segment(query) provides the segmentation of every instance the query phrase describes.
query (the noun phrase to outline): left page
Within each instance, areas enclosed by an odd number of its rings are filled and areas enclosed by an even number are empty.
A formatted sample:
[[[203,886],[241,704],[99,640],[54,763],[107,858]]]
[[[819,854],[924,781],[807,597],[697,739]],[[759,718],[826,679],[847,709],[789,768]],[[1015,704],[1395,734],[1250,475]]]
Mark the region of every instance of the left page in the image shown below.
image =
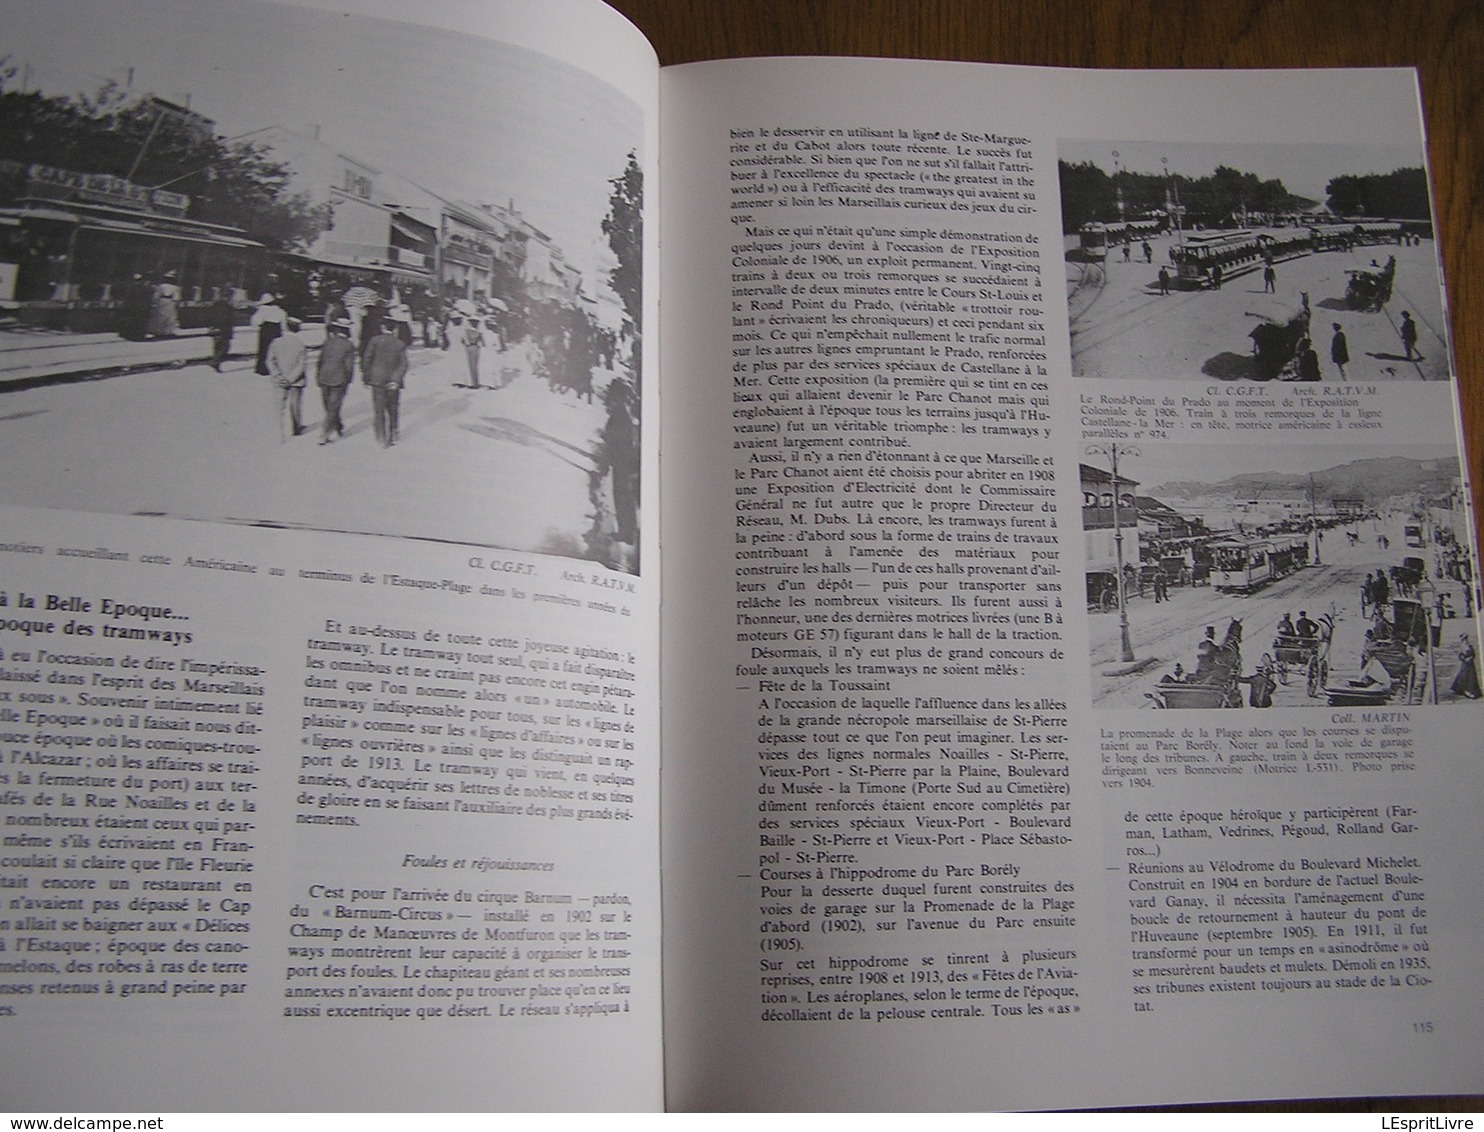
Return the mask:
[[[655,1109],[660,1101],[656,538],[648,521],[656,477],[641,371],[654,308],[644,281],[658,72],[652,48],[598,2],[299,5],[152,0],[9,3],[0,40],[0,973],[0,1106],[12,1110]]]

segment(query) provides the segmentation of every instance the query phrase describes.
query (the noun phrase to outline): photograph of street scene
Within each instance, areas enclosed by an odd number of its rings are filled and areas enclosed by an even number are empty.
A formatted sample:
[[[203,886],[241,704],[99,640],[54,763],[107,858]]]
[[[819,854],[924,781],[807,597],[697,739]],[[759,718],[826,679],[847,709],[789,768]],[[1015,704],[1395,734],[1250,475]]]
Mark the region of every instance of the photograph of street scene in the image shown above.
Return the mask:
[[[1073,373],[1085,377],[1356,383],[1449,380],[1451,371],[1427,184],[1420,147],[1064,141],[1058,148]]]
[[[638,573],[643,114],[607,85],[561,62],[508,44],[377,20],[235,0],[60,0],[6,13],[0,51],[0,502],[28,506],[416,538],[566,556]]]
[[[1100,708],[1234,708],[1428,705],[1479,699],[1477,579],[1469,550],[1471,526],[1455,451],[1448,446],[1296,447],[1089,444],[1081,468],[1092,701]]]

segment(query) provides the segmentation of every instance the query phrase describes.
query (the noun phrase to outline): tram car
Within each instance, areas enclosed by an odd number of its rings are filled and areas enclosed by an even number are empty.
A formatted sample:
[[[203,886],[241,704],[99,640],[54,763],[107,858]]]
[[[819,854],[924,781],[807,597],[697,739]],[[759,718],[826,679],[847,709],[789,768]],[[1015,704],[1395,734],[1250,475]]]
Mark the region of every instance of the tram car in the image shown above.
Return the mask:
[[[1313,243],[1313,251],[1318,252],[1334,250],[1343,251],[1350,247],[1356,238],[1354,225],[1341,223],[1311,224],[1309,230]]]
[[[1202,289],[1210,283],[1213,268],[1220,266],[1225,274],[1230,274],[1233,267],[1261,257],[1260,243],[1255,232],[1248,230],[1225,230],[1212,232],[1189,234],[1170,254],[1176,268],[1176,285],[1185,290]]]
[[[1167,228],[1167,220],[1163,217],[1109,222],[1088,222],[1079,231],[1079,241],[1083,260],[1105,260],[1110,249],[1129,243],[1140,242],[1160,234]]]
[[[1400,222],[1379,220],[1361,220],[1351,226],[1358,242],[1364,244],[1401,243],[1403,226]]]
[[[1225,276],[1230,277],[1256,265],[1310,253],[1319,249],[1314,230],[1308,227],[1257,229],[1234,229],[1190,234],[1170,253],[1177,270],[1177,285],[1183,289],[1200,289],[1211,284],[1214,268],[1220,267]]]
[[[1226,229],[1188,234],[1169,254],[1177,269],[1176,285],[1182,289],[1200,289],[1210,285],[1213,268],[1218,267],[1229,277],[1261,262],[1267,263],[1326,250],[1341,250],[1363,245],[1401,242],[1402,225],[1387,221],[1363,221],[1346,223],[1254,229]],[[1390,276],[1385,281],[1388,298]]]
[[[1309,564],[1307,539],[1301,536],[1259,539],[1228,539],[1212,544],[1213,559],[1212,583],[1218,592],[1249,594]]]

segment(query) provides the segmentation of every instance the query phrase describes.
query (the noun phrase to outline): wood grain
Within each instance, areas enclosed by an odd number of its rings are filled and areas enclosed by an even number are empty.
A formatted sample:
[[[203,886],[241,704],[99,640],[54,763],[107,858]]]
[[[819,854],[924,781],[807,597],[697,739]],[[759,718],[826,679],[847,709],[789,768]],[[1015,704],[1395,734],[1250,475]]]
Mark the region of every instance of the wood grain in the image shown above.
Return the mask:
[[[1449,295],[1451,342],[1460,385],[1469,472],[1477,494],[1484,481],[1484,6],[1477,0],[608,0],[649,36],[663,65],[715,58],[774,55],[860,55],[1104,68],[1415,67],[1420,76],[1439,239]],[[1484,1095],[1452,1098],[1358,1098],[1207,1107],[1207,1111],[1476,1111],[1484,1109]]]

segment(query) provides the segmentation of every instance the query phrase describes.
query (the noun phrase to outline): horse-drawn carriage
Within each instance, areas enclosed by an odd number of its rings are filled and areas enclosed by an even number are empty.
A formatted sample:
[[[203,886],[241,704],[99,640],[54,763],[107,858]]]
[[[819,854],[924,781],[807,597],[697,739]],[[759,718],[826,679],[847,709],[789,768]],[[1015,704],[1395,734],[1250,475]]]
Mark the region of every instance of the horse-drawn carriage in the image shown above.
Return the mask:
[[[1228,626],[1224,638],[1218,643],[1210,633],[1199,643],[1196,668],[1188,673],[1178,664],[1173,672],[1165,674],[1146,695],[1158,709],[1190,708],[1240,708],[1242,704],[1240,681],[1242,665],[1240,647],[1242,628],[1239,619],[1233,619]]]
[[[1394,256],[1389,258],[1385,267],[1374,267],[1366,269],[1347,269],[1348,280],[1345,298],[1347,307],[1352,310],[1379,311],[1391,297],[1396,265]]]
[[[1399,565],[1391,567],[1389,572],[1394,591],[1400,595],[1411,596],[1415,594],[1420,583],[1426,575],[1425,561],[1420,557],[1409,556]]]
[[[1086,590],[1087,608],[1090,613],[1107,612],[1117,608],[1118,604],[1116,570],[1096,571],[1089,570],[1086,575]]]
[[[1281,322],[1269,317],[1256,324],[1248,335],[1252,342],[1254,380],[1272,380],[1288,375],[1297,377],[1301,351],[1308,341],[1310,318],[1307,309],[1300,309]]]
[[[1329,613],[1319,616],[1317,633],[1310,635],[1282,632],[1276,634],[1272,644],[1274,665],[1279,682],[1286,684],[1290,672],[1300,671],[1304,672],[1307,696],[1316,697],[1327,682],[1329,671],[1329,654],[1334,625],[1334,615]]]
[[[1423,692],[1423,682],[1415,653],[1405,642],[1392,640],[1373,643],[1363,655],[1363,669],[1358,677],[1329,683],[1324,689],[1329,706],[1378,706],[1396,702],[1408,705],[1420,703]],[[1374,666],[1378,666],[1385,673],[1386,679],[1379,679]]]
[[[1376,706],[1394,702],[1409,705],[1421,702],[1425,692],[1426,672],[1419,660],[1433,643],[1426,609],[1417,598],[1395,598],[1391,603],[1391,618],[1379,615],[1361,653],[1359,674],[1343,680],[1332,680],[1323,687],[1330,706]]]

